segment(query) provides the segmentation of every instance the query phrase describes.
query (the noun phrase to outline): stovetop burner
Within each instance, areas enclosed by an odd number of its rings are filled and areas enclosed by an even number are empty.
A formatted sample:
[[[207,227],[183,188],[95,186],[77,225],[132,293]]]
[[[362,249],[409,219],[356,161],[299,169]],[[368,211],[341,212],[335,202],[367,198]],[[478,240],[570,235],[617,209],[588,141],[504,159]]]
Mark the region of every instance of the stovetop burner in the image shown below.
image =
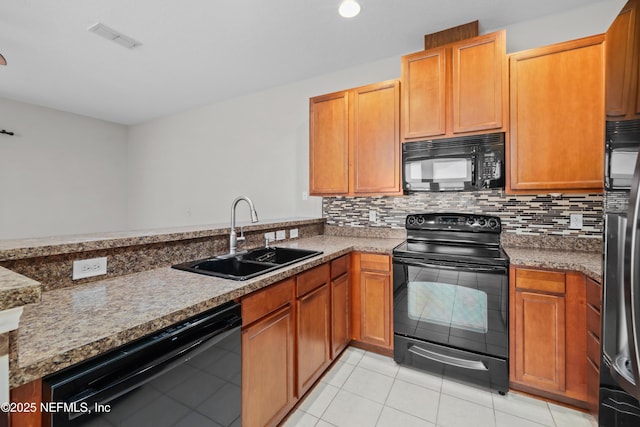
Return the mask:
[[[394,249],[394,255],[420,259],[428,261],[440,261],[464,264],[468,263],[480,265],[508,265],[508,258],[506,254],[500,247],[501,222],[499,217],[472,214],[450,213],[438,214],[426,213],[410,215],[406,217],[407,241],[403,243]]]

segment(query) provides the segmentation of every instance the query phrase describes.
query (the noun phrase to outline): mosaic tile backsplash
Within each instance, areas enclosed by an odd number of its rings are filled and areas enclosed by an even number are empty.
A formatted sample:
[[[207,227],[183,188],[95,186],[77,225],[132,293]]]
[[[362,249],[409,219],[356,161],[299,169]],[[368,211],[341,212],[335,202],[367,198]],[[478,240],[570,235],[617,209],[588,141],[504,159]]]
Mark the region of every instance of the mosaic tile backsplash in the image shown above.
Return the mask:
[[[448,212],[481,213],[500,217],[503,225],[503,232],[534,236],[551,235],[590,238],[601,238],[603,229],[603,198],[602,194],[570,195],[557,197],[549,195],[507,195],[501,190],[470,192],[423,193],[396,197],[379,196],[375,197],[323,197],[323,212],[327,225],[343,227],[377,227],[399,229],[403,228],[407,214],[426,212]],[[579,230],[569,229],[570,217],[572,213],[583,213],[583,228]],[[369,211],[376,211],[376,221],[369,221]]]

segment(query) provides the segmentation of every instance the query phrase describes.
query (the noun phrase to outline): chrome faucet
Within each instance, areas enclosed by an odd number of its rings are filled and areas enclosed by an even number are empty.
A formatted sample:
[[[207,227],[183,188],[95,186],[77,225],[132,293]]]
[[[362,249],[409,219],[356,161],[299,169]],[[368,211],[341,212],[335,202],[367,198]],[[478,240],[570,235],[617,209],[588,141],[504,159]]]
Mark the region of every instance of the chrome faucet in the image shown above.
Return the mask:
[[[235,229],[235,215],[236,207],[240,201],[244,200],[249,204],[251,215],[251,222],[254,223],[258,222],[258,216],[252,201],[248,197],[240,196],[235,199],[232,203],[231,210],[230,242],[230,254],[235,254],[238,241],[243,242],[245,239],[243,234],[241,230],[241,237],[237,237]]]

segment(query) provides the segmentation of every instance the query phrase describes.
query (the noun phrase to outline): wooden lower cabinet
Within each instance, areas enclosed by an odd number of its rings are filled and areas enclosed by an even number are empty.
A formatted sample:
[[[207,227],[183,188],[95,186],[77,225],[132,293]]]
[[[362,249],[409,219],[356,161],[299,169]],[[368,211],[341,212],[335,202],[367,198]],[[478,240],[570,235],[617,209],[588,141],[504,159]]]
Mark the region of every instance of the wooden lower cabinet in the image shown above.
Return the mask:
[[[565,301],[564,296],[542,294],[517,290],[515,297],[516,318],[515,333],[516,358],[514,362],[515,368],[515,380],[548,390],[565,391],[565,368],[566,364],[565,347]]]
[[[580,273],[540,270],[512,266],[510,273],[510,337],[511,343],[510,384],[512,388],[586,408],[587,396],[587,331],[586,284],[585,276]]]
[[[391,354],[393,350],[392,305],[391,259],[388,255],[364,253],[357,253],[353,255],[352,269],[355,278],[352,285],[353,304],[352,321],[352,338],[359,343],[379,349],[383,354]]]
[[[279,424],[295,405],[322,375],[331,363],[350,342],[350,255],[345,256],[310,269],[295,276],[248,295],[242,299],[243,332],[242,330],[242,425],[252,427],[274,426]]]
[[[599,392],[600,372],[601,350],[601,320],[602,298],[602,286],[596,281],[586,278],[587,294],[587,380],[587,401],[590,412],[597,418],[599,407]]]
[[[11,412],[9,418],[9,427],[41,427],[43,424],[43,416],[40,410],[40,404],[42,401],[42,379],[38,379],[22,385],[11,390],[10,395],[11,402],[19,402],[29,404],[35,403],[38,407],[36,412]],[[1,424],[6,420],[0,420],[0,426],[7,424]]]
[[[324,264],[298,276],[298,286],[306,276],[313,275],[321,285],[298,297],[296,305],[297,315],[297,326],[296,330],[297,344],[297,386],[298,396],[302,396],[315,382],[322,374],[329,365],[331,361],[331,309],[329,275],[329,264]]]
[[[350,307],[351,303],[350,256],[346,255],[331,262],[331,341],[331,358],[333,359],[347,347],[351,339]]]
[[[248,326],[243,328],[242,335],[242,425],[246,427],[277,425],[295,404],[296,400],[294,377],[295,379],[295,333],[294,310],[292,302],[293,293],[290,281],[286,282],[290,282],[273,285],[282,288],[287,286],[290,291],[286,305],[267,315]]]

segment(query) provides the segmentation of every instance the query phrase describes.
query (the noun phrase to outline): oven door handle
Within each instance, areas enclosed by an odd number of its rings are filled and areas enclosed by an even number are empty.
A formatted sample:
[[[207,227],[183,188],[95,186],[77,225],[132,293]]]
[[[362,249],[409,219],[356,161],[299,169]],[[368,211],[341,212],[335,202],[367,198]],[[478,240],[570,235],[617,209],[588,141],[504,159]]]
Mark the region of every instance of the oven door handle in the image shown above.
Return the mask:
[[[425,263],[413,259],[394,257],[393,262],[398,264],[407,265],[418,267],[430,268],[457,271],[504,274],[507,274],[507,268],[500,266],[492,266],[484,267],[480,266],[446,265],[434,263]]]
[[[417,345],[412,345],[408,349],[408,351],[418,356],[437,362],[449,365],[466,369],[484,371],[488,371],[488,367],[482,361],[474,360],[469,360],[451,356],[438,353],[418,347]]]

